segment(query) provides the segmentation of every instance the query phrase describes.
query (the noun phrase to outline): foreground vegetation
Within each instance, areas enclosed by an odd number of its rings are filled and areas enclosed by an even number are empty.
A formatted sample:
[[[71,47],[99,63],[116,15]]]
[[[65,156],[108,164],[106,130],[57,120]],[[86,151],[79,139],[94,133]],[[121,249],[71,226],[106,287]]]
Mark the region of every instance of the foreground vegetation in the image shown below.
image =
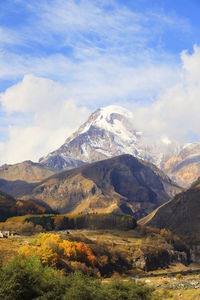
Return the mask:
[[[142,278],[136,281],[129,279],[139,275],[144,275],[149,271],[168,267],[173,263],[180,263],[187,265],[190,259],[190,253],[185,243],[166,229],[158,229],[137,225],[134,217],[114,214],[89,214],[67,215],[43,214],[19,216],[10,218],[0,224],[0,230],[8,230],[19,235],[0,240],[0,295],[0,299],[11,300],[31,299],[46,300],[50,299],[77,300],[109,299],[113,300],[168,299],[178,299],[178,292],[162,283],[158,289],[155,283],[148,287]],[[181,283],[176,289],[180,287]]]
[[[80,272],[76,272],[67,276],[65,276],[60,272],[50,267],[42,265],[42,264],[38,256],[30,256],[26,257],[21,255],[17,257],[9,263],[4,266],[0,271],[0,299],[11,300],[20,300],[43,299],[48,300],[91,300],[95,299],[100,300],[141,300],[139,299],[148,300],[152,299],[152,295],[153,289],[141,283],[137,284],[132,280],[125,282],[121,282],[116,280],[106,284],[102,284],[101,280],[84,275]]]
[[[160,230],[138,226],[133,230],[128,231],[108,230],[76,230],[41,233],[34,235],[24,236],[20,235],[0,240],[0,264],[2,268],[0,272],[0,299],[14,300],[23,299],[79,299],[106,299],[194,299],[190,297],[186,298],[190,292],[198,295],[196,288],[200,279],[186,280],[180,276],[174,279],[170,276],[146,278],[144,277],[149,269],[157,274],[170,272],[171,267],[165,270],[161,269],[177,262],[176,250],[179,256],[186,257],[187,250],[183,242],[165,229]],[[128,279],[139,275],[141,278],[136,281]],[[181,268],[188,268],[180,263],[179,269],[174,270],[180,272]],[[182,284],[186,290],[181,291]],[[146,284],[150,285],[149,289]]]
[[[41,262],[40,258],[36,255],[27,256],[19,255],[12,260],[0,269],[0,299],[11,300],[33,299],[50,300],[58,299],[67,300],[91,300],[95,299],[104,300],[122,300],[159,300],[163,299],[186,300],[192,300],[199,297],[199,274],[183,276],[179,273],[175,277],[167,276],[152,277],[137,279],[137,283],[131,279],[108,279],[104,280],[86,275],[79,271],[77,271],[66,276],[63,272],[47,265]]]

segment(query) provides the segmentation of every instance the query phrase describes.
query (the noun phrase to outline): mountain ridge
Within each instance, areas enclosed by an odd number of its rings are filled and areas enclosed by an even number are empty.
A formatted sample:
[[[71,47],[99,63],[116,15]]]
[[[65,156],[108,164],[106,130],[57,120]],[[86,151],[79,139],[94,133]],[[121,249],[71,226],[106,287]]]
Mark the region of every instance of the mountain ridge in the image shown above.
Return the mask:
[[[136,215],[137,219],[141,215],[151,211],[160,204],[165,202],[174,194],[182,190],[175,184],[161,171],[150,163],[138,159],[128,154],[116,157],[96,162],[70,170],[64,171],[54,175],[44,180],[32,188],[32,192],[22,197],[22,199],[27,199],[40,200],[46,203],[53,209],[63,213],[96,212],[121,212]]]

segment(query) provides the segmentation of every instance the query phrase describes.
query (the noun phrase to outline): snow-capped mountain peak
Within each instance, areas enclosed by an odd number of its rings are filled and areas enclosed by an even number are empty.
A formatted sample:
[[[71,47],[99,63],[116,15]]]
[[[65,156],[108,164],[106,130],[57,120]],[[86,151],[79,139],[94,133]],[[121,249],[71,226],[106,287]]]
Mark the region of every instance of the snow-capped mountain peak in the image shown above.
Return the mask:
[[[113,105],[97,109],[79,129],[66,139],[65,143],[57,150],[51,153],[46,157],[42,158],[39,162],[51,167],[54,161],[60,166],[60,170],[65,169],[69,161],[70,161],[70,169],[74,163],[76,166],[84,162],[92,162],[116,156],[122,154],[130,154],[142,159],[143,159],[159,164],[162,160],[163,154],[158,151],[158,147],[145,142],[145,138],[143,133],[139,129],[135,128],[133,114],[125,108]],[[73,161],[73,163],[70,159],[70,157]],[[49,164],[51,161],[51,166]]]
[[[101,108],[96,111],[96,114],[98,114],[97,120],[95,121],[100,122],[103,120],[111,121],[112,117],[113,114],[117,114],[131,119],[133,116],[131,112],[124,108],[120,106],[114,105],[109,105],[111,106],[103,107]]]
[[[118,106],[113,105],[109,106],[97,109],[94,113],[92,113],[88,120],[81,126],[77,132],[77,134],[83,134],[88,131],[91,126],[98,127],[98,128],[107,130],[113,132],[122,129],[120,125],[120,123],[127,121],[130,123],[132,121],[133,117],[132,113],[128,111],[128,110],[124,108],[119,106]],[[66,140],[69,141],[69,139]]]
[[[145,156],[142,149],[139,149],[138,144],[142,134],[140,131],[136,131],[133,125],[133,116],[131,112],[124,108],[119,106],[113,105],[97,109],[79,129],[67,139],[63,145],[57,150],[51,153],[46,157],[43,158],[39,161],[47,165],[49,159],[51,159],[51,163],[54,157],[59,155],[62,159],[66,157],[81,161],[88,162],[95,161],[110,157],[116,156],[125,153],[131,154],[142,157]],[[62,165],[66,169],[66,163]]]

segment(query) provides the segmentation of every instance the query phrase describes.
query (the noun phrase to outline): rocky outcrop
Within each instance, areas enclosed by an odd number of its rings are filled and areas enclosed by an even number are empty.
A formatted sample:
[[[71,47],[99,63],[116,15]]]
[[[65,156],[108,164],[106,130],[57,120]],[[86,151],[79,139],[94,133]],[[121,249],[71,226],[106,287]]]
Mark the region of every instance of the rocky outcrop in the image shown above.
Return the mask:
[[[140,248],[140,253],[136,255],[135,260],[134,258],[135,267],[144,271],[151,271],[156,270],[159,268],[165,268],[169,266],[170,264],[175,263],[181,263],[187,266],[190,261],[189,256],[188,258],[188,253],[181,251],[176,251],[163,248],[158,248],[160,247],[149,249],[152,247],[149,247],[148,251],[142,251]]]
[[[67,170],[75,168],[82,165],[86,164],[85,162],[62,154],[63,153],[59,154],[53,153],[51,154],[49,154],[48,157],[42,158],[39,161],[40,165],[45,167],[45,166],[57,172],[58,172],[61,170]]]

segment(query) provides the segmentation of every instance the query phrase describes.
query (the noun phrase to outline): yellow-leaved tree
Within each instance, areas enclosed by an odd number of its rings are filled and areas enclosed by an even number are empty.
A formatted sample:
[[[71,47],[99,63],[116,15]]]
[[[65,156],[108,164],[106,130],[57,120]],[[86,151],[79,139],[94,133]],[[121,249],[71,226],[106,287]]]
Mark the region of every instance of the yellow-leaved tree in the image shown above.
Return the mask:
[[[33,244],[23,246],[19,251],[19,253],[26,256],[29,255],[37,255],[40,257],[42,264],[55,265],[61,261],[62,259],[71,261],[75,261],[84,263],[88,266],[93,266],[96,264],[97,260],[91,250],[87,245],[82,242],[71,242],[67,240],[62,239],[59,235],[55,234],[47,233],[48,234],[42,233],[38,235]]]

